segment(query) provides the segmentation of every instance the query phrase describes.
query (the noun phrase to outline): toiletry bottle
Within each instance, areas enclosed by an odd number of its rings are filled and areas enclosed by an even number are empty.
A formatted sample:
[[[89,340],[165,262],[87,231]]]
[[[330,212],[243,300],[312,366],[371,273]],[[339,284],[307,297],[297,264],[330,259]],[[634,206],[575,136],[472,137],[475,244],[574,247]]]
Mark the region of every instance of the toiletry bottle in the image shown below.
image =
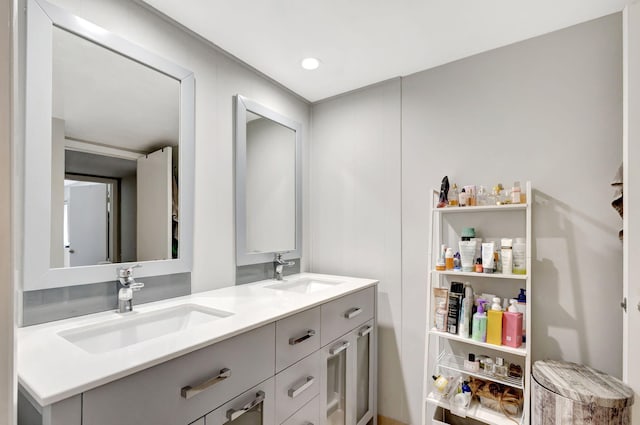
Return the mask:
[[[445,254],[445,266],[446,270],[453,270],[454,268],[454,259],[453,252],[451,248],[447,248]]]
[[[504,364],[504,359],[500,357],[496,357],[494,368],[494,375],[498,377],[505,378],[507,377],[507,373],[508,367]]]
[[[512,274],[513,272],[512,266],[513,262],[512,239],[507,238],[503,238],[501,241],[501,256],[502,270],[502,274]]]
[[[446,332],[446,321],[447,313],[446,305],[445,301],[440,301],[436,310],[435,319],[436,329],[439,331]]]
[[[487,333],[486,342],[496,345],[502,345],[502,322],[503,314],[502,309],[500,303],[500,298],[496,297],[497,298],[493,298],[493,303],[491,307],[487,314]]]
[[[459,198],[458,188],[456,184],[454,183],[452,187],[450,189],[448,193],[448,205],[452,207],[458,206]]]
[[[434,388],[440,393],[444,393],[446,389],[448,384],[448,380],[444,377],[440,375],[436,376],[437,375],[433,375],[432,377],[434,381]]]
[[[517,302],[516,306],[517,306],[519,312],[523,314],[523,321],[522,342],[525,343],[526,341],[526,288],[520,288],[520,293],[517,298]]]
[[[464,369],[469,371],[472,372],[478,372],[480,368],[479,365],[479,361],[476,360],[475,355],[476,354],[470,353],[468,355],[468,360],[464,360]]]
[[[465,188],[462,188],[462,189],[459,195],[459,206],[462,207],[466,206],[467,204],[468,195],[467,194]]]
[[[502,338],[502,345],[518,348],[522,345],[522,330],[523,314],[518,311],[517,304],[517,300],[511,298],[510,305],[507,311],[503,313]]]
[[[512,250],[513,260],[513,273],[522,275],[526,274],[526,238],[516,238],[513,242]]]
[[[515,181],[511,191],[511,203],[514,204],[519,204],[521,201],[521,194],[520,181]]]
[[[485,373],[489,375],[493,375],[494,373],[494,362],[492,358],[486,358],[483,363],[481,363],[483,369]]]
[[[470,186],[465,186],[464,189],[467,195],[467,203],[466,201],[467,206],[476,206],[476,187],[473,185],[468,185]]]
[[[454,270],[457,271],[461,271],[462,266],[461,263],[461,256],[460,252],[456,252],[453,257],[454,265]]]
[[[446,263],[445,259],[446,255],[446,247],[443,243],[441,246],[438,258],[436,261],[436,268],[434,268],[438,271],[442,271],[446,270]]]
[[[474,297],[473,290],[470,283],[466,282],[464,286],[464,298],[462,304],[460,322],[459,327],[459,331],[458,335],[465,338],[469,338],[471,335],[470,328],[471,330],[471,325],[472,313]]]
[[[482,258],[477,258],[476,261],[475,268],[475,272],[478,273],[483,273],[483,271]]]
[[[479,206],[486,206],[487,204],[487,192],[484,186],[480,186],[477,192],[476,199],[476,204]]]
[[[484,304],[486,301],[482,299],[478,299],[478,305],[477,312],[473,315],[472,334],[472,339],[478,341],[482,342],[486,342],[487,328],[487,316],[484,310]]]

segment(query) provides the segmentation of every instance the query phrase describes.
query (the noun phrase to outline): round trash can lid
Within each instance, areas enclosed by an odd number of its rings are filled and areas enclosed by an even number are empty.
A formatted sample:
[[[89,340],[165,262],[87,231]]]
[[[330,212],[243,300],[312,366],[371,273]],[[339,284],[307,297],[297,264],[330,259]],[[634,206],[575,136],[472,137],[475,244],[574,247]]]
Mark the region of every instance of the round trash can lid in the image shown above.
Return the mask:
[[[616,378],[587,366],[574,363],[550,360],[534,362],[532,374],[535,380],[549,391],[585,404],[594,404],[601,407],[612,408],[624,408],[632,405],[634,401],[634,393],[632,389]]]

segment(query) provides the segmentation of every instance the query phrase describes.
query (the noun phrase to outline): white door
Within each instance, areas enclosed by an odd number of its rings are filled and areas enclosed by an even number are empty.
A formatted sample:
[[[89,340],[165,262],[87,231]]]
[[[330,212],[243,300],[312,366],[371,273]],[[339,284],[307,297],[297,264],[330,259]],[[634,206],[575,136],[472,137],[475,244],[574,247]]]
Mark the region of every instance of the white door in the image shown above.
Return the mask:
[[[108,260],[107,191],[107,185],[103,183],[80,182],[68,187],[67,207],[70,263],[70,267],[90,265],[95,265]]]
[[[623,327],[623,377],[625,382],[635,390],[635,401],[633,411],[633,423],[640,423],[640,357],[640,340],[637,333],[640,328],[640,275],[637,270],[637,264],[640,257],[640,180],[640,170],[638,166],[640,159],[640,3],[636,3],[624,8],[624,89],[625,94],[623,110],[624,140],[623,152],[624,164],[624,242],[623,276],[624,280],[624,295],[627,301],[627,309],[624,314]]]
[[[172,148],[166,147],[162,149],[142,157],[137,162],[137,261],[168,259],[172,258]]]

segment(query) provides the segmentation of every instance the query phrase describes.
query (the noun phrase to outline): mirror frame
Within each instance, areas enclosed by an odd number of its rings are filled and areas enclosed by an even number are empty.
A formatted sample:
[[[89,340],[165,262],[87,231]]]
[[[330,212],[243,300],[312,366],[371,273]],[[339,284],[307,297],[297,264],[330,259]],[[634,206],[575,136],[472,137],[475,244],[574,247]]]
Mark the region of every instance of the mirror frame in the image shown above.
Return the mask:
[[[236,223],[236,265],[240,266],[264,263],[273,261],[275,252],[267,252],[251,253],[247,252],[246,233],[246,133],[246,120],[247,112],[252,112],[295,131],[295,249],[283,252],[283,259],[301,258],[302,249],[302,125],[295,121],[278,113],[255,101],[238,94],[235,98],[236,113],[235,118],[235,187]]]
[[[25,112],[24,185],[24,242],[22,251],[23,290],[28,291],[117,280],[117,269],[124,266],[139,263],[144,266],[136,271],[136,277],[155,276],[192,271],[193,245],[195,134],[195,83],[193,73],[125,39],[43,0],[27,0],[27,10]],[[52,60],[53,56],[52,35],[54,26],[58,27],[177,80],[180,85],[179,176],[180,239],[179,258],[175,259],[121,263],[63,268],[50,268],[51,230],[51,185],[52,95]]]

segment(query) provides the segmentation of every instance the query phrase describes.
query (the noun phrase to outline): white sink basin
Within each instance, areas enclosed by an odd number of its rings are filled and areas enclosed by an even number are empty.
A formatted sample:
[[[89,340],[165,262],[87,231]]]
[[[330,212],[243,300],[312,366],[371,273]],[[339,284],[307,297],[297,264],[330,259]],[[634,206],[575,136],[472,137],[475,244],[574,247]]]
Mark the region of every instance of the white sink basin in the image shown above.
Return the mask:
[[[265,286],[266,288],[289,291],[308,294],[331,288],[344,282],[312,278],[301,278],[290,281],[285,281]]]
[[[185,304],[178,306],[155,311],[140,313],[134,312],[104,323],[90,325],[68,330],[60,331],[58,335],[91,354],[103,353],[119,349],[148,340],[196,327],[202,324],[230,316],[234,313],[231,313],[200,306],[195,304]]]

